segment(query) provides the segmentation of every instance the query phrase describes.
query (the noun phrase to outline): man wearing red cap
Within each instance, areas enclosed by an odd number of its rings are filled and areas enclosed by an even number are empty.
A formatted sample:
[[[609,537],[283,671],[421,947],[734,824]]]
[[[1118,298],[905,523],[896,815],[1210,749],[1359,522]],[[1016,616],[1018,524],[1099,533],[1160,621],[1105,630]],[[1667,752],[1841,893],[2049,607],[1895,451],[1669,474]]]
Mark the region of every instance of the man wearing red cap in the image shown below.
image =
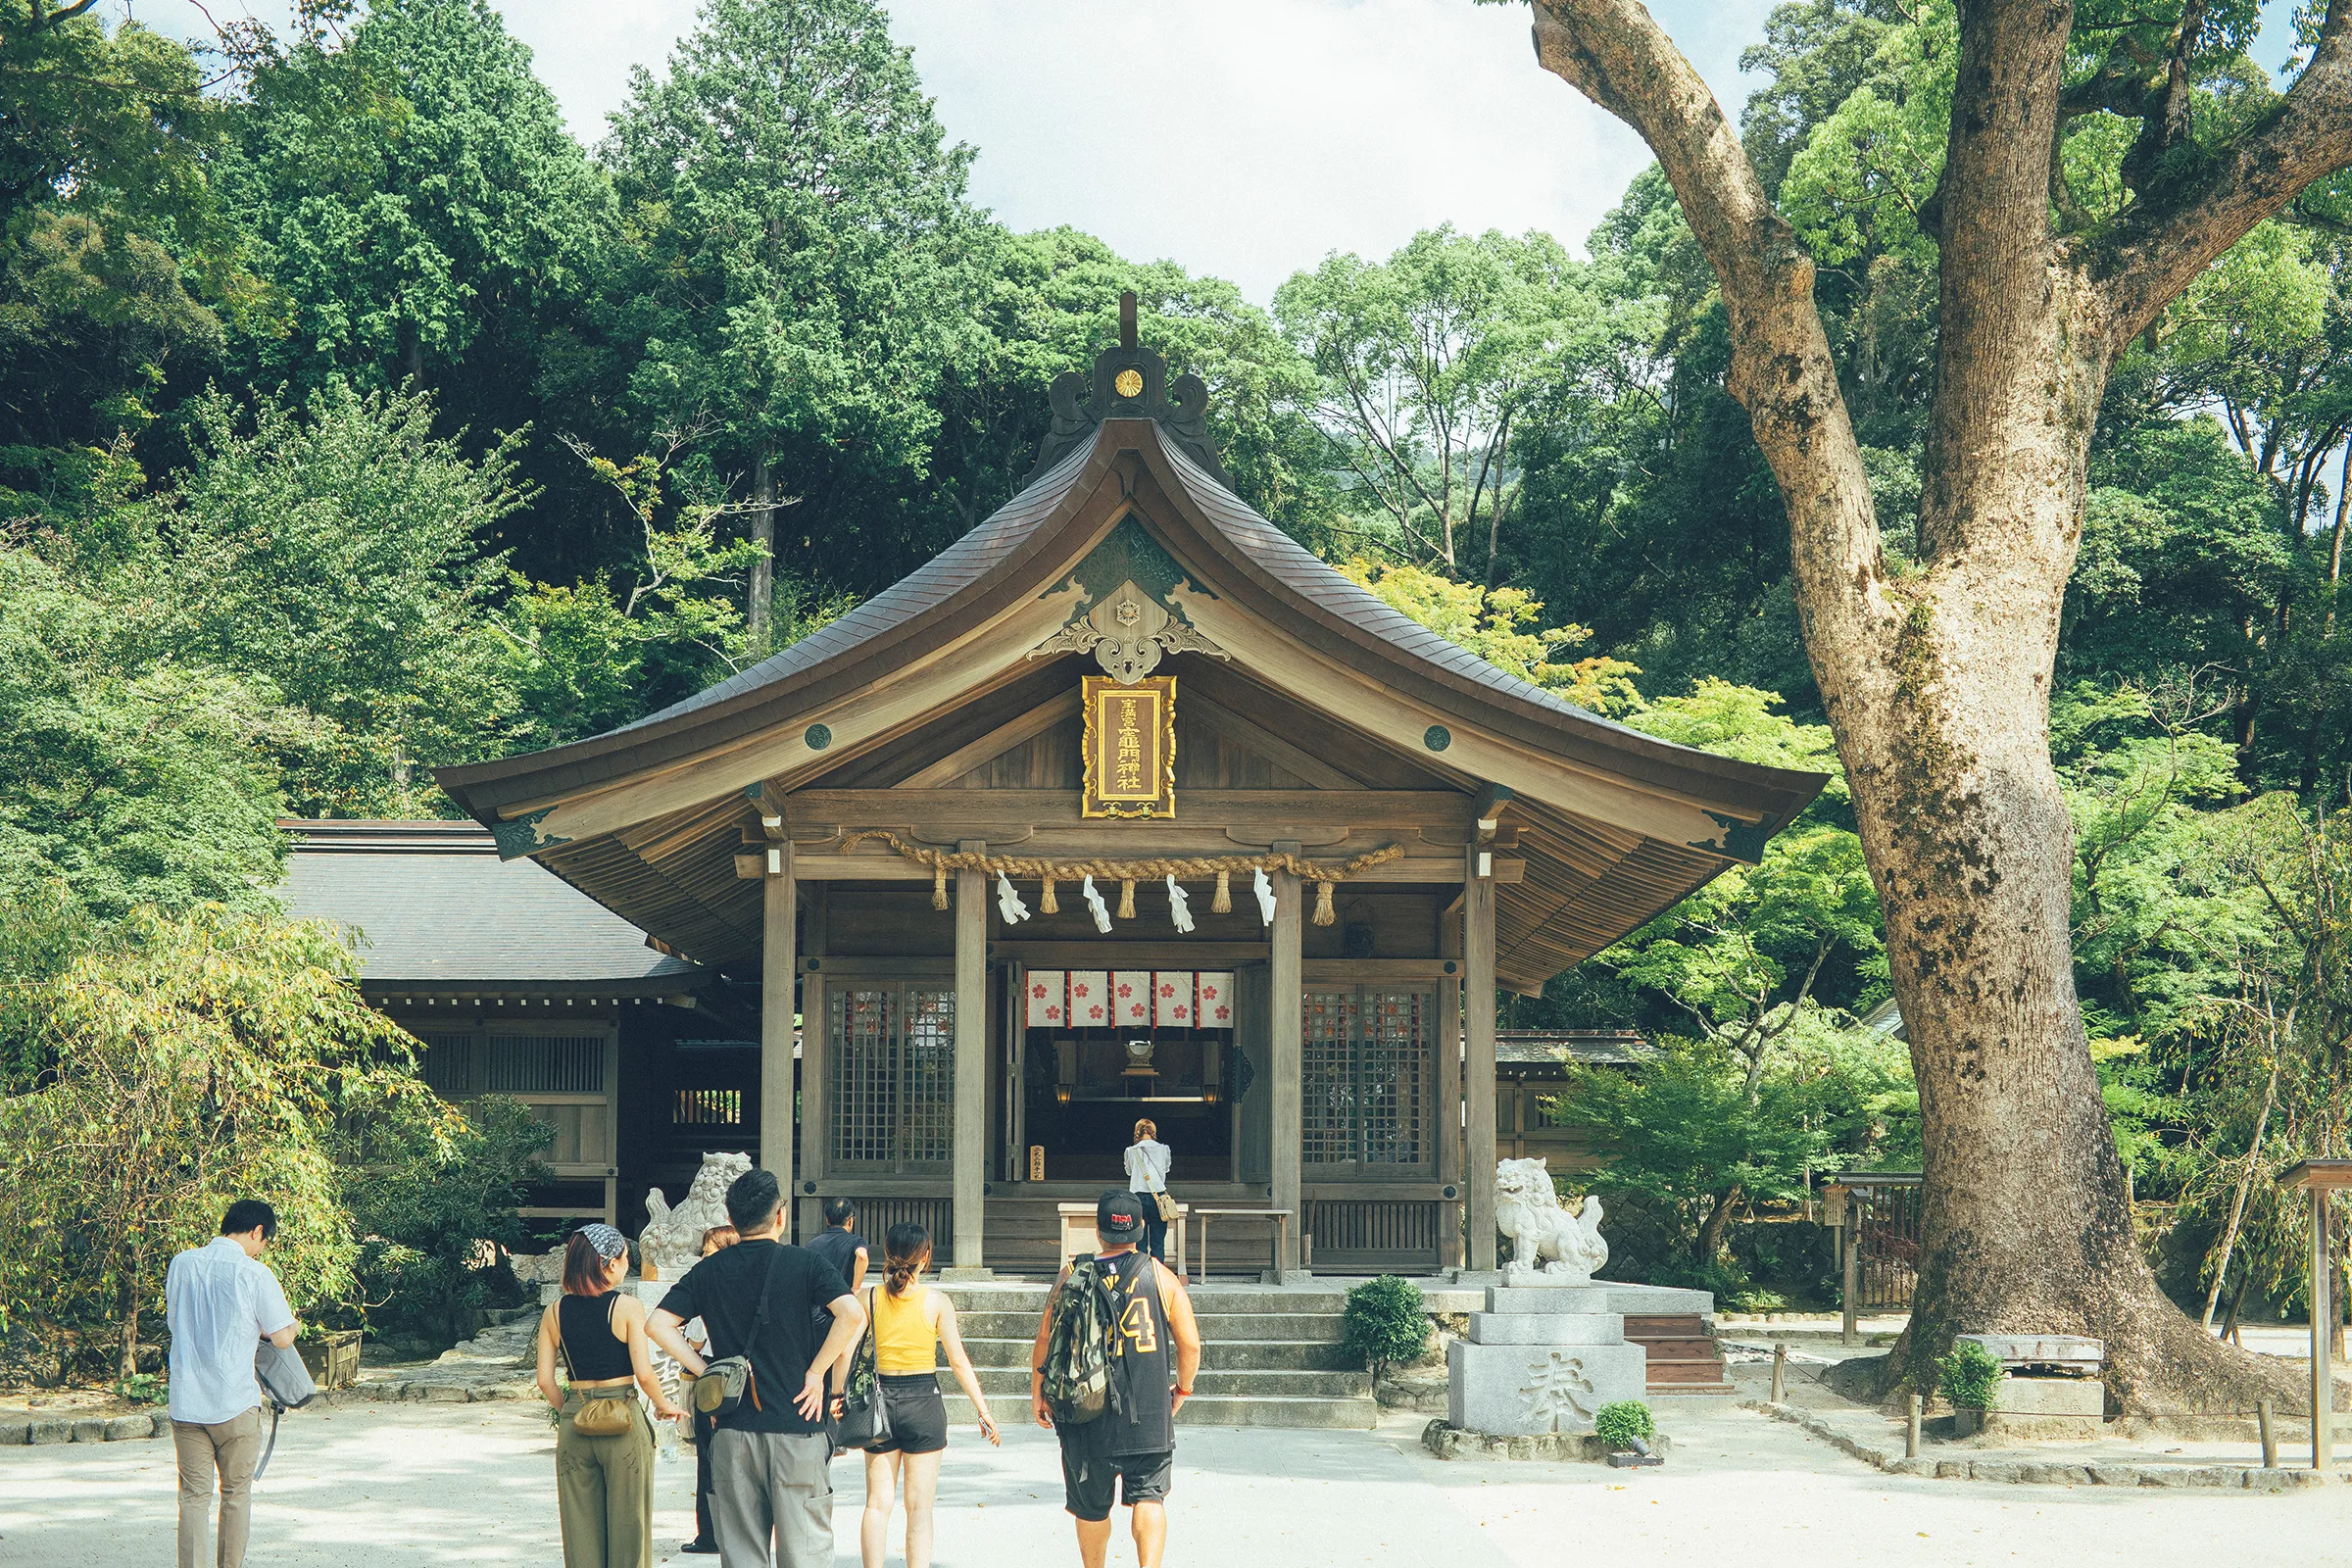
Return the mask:
[[[1146,1232],[1145,1195],[1115,1189],[1100,1197],[1097,1213],[1099,1256],[1118,1306],[1108,1361],[1114,1396],[1102,1415],[1082,1425],[1057,1429],[1043,1391],[1043,1376],[1056,1298],[1070,1271],[1065,1267],[1045,1309],[1032,1354],[1032,1405],[1038,1424],[1057,1431],[1065,1484],[1065,1507],[1074,1516],[1083,1568],[1102,1568],[1106,1556],[1114,1498],[1128,1505],[1140,1568],[1160,1568],[1166,1534],[1164,1502],[1172,1485],[1173,1416],[1191,1395],[1201,1357],[1201,1342],[1183,1280],[1136,1249]]]

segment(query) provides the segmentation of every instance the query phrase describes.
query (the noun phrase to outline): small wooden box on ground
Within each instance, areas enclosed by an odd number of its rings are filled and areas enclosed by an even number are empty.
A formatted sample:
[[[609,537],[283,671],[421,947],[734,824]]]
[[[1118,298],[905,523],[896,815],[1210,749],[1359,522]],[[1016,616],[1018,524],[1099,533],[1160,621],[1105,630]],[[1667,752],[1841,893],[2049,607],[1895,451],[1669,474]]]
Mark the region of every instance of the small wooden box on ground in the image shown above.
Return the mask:
[[[353,1387],[359,1376],[362,1334],[357,1331],[328,1331],[316,1340],[298,1342],[298,1351],[314,1382],[321,1389],[340,1389]]]

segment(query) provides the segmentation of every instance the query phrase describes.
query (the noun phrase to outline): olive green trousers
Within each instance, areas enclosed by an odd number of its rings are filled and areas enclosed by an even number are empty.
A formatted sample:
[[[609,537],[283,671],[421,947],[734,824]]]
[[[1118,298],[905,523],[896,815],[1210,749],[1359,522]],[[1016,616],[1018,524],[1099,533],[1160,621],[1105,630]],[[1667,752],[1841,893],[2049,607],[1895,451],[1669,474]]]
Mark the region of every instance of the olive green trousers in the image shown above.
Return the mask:
[[[652,1568],[652,1523],[655,1446],[651,1428],[633,1394],[629,1396],[635,1417],[628,1432],[611,1437],[588,1437],[575,1432],[574,1419],[586,1400],[574,1390],[568,1393],[560,1417],[556,1449],[558,1501],[564,1568]]]

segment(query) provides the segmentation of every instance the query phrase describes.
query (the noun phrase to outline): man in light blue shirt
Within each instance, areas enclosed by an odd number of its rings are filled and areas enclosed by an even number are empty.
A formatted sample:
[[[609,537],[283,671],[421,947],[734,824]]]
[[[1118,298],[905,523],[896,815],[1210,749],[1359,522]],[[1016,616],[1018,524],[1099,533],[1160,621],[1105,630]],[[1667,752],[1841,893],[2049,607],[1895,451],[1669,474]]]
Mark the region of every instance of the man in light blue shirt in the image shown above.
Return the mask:
[[[216,1474],[220,1499],[217,1568],[241,1568],[249,1535],[251,1484],[262,1446],[261,1393],[254,1364],[263,1338],[281,1348],[292,1346],[299,1328],[275,1276],[258,1260],[278,1227],[273,1206],[259,1200],[232,1202],[213,1243],[175,1254],[166,1275],[167,1319],[171,1337],[169,1391],[179,1487],[177,1568],[203,1568]]]

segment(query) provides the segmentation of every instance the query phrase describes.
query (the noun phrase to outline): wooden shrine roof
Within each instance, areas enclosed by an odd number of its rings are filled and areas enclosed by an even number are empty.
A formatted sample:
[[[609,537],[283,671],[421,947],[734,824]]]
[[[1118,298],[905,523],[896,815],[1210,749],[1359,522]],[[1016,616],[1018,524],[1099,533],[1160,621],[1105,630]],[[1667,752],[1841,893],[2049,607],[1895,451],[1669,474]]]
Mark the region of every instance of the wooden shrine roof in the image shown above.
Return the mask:
[[[292,916],[332,921],[357,939],[363,988],[546,989],[603,995],[656,994],[695,989],[708,976],[701,966],[649,948],[642,931],[536,863],[501,860],[490,835],[473,822],[285,819],[277,824],[295,840],[283,894]]]
[[[1087,574],[1104,551],[1125,570],[1147,555],[1165,564],[1170,584],[1152,593],[1231,657],[1227,663],[1181,652],[1171,664],[1212,711],[1258,705],[1255,746],[1287,768],[1279,809],[1246,791],[1202,800],[1186,824],[1317,820],[1320,812],[1427,801],[1459,832],[1470,796],[1500,785],[1524,874],[1496,891],[1497,974],[1525,992],[1662,910],[1734,861],[1748,860],[1820,791],[1822,775],[1753,765],[1657,740],[1597,716],[1504,672],[1401,614],[1299,546],[1225,485],[1198,425],[1199,392],[1165,397],[1155,357],[1130,347],[1098,361],[1095,422],[1069,416],[1057,386],[1055,441],[1068,449],[998,512],[902,581],[772,658],[634,724],[545,752],[436,771],[442,786],[497,836],[502,855],[527,855],[686,955],[732,967],[757,967],[760,914],[757,884],[737,881],[733,859],[766,808],[802,821],[801,795],[823,823],[905,825],[847,813],[849,791],[906,811],[939,804],[943,768],[1027,713],[1040,732],[1075,712],[1077,653],[1036,659],[1101,588]],[[1078,831],[1076,794],[1051,795],[1036,778],[1021,801],[991,799],[1000,814],[1032,804],[1026,821]],[[1151,378],[1141,402],[1111,399],[1107,364],[1143,363]],[[1096,823],[1088,830],[1142,846],[1174,826]],[[1346,745],[1368,759],[1350,773],[1319,758]],[[1249,813],[1217,823],[1210,809]]]

